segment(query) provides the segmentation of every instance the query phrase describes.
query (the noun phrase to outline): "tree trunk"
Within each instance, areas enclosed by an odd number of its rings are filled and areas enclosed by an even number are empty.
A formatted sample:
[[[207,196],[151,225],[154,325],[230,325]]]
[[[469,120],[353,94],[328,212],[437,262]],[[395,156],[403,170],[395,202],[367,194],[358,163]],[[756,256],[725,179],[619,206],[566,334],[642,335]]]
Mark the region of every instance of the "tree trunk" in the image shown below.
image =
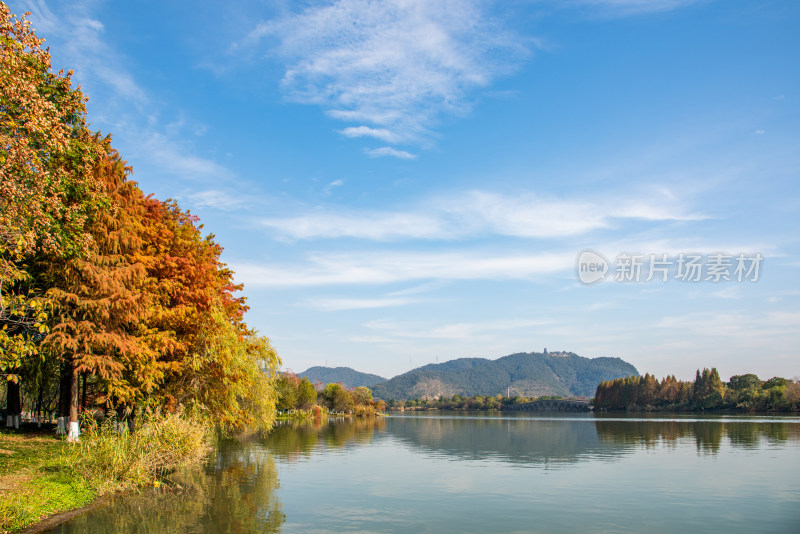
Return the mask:
[[[81,405],[81,411],[83,414],[86,410],[87,396],[87,371],[82,374],[83,379]]]
[[[7,399],[6,422],[7,427],[19,428],[21,411],[20,390],[19,382],[9,381],[7,383]]]
[[[67,440],[69,442],[78,442],[79,438],[78,407],[78,401],[79,397],[78,393],[79,385],[79,373],[73,370],[71,376],[70,404],[69,407],[69,426]]]
[[[41,428],[42,420],[44,418],[43,409],[43,404],[44,384],[40,383],[43,378],[40,381],[37,401],[36,408],[36,414],[38,427]]]
[[[130,414],[128,420],[128,426],[129,430],[131,433],[135,432],[136,428],[136,414],[135,409],[133,409]]]
[[[63,361],[61,364],[61,370],[59,388],[58,416],[56,433],[60,435],[67,434],[70,401],[71,379],[71,374],[72,366],[70,361]]]

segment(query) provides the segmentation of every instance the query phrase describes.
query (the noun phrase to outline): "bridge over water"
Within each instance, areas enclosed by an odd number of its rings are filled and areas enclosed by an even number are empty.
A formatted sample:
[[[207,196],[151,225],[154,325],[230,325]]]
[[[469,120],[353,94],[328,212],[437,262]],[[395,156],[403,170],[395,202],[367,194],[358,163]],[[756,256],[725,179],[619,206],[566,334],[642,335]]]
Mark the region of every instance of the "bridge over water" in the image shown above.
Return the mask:
[[[506,406],[502,410],[519,411],[544,411],[567,412],[585,412],[590,411],[594,408],[588,401],[580,400],[539,400],[531,402],[514,405]]]

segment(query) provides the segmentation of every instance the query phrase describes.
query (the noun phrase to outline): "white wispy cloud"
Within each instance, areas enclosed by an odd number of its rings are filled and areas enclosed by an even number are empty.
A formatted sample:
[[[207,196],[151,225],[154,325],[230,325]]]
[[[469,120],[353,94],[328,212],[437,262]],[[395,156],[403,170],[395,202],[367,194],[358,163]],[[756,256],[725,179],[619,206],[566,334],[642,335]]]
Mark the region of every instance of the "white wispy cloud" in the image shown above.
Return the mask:
[[[514,330],[538,328],[551,325],[552,320],[536,319],[512,319],[478,322],[467,322],[439,325],[433,326],[410,322],[400,322],[382,319],[368,322],[364,326],[369,329],[381,332],[384,339],[399,338],[411,338],[430,339],[465,340],[479,338],[499,332]]]
[[[448,236],[450,232],[445,223],[432,216],[416,213],[401,213],[380,212],[356,214],[343,213],[314,213],[294,217],[278,218],[266,218],[259,221],[262,226],[279,231],[281,235],[296,239],[307,239],[349,237],[376,240],[388,240],[406,238],[418,238],[423,239]]]
[[[25,8],[31,12],[31,19],[38,35],[51,38],[57,38],[61,41],[57,52],[60,58],[74,69],[83,86],[91,95],[102,86],[110,87],[114,94],[126,102],[141,106],[148,104],[148,98],[145,92],[126,69],[120,66],[126,64],[124,59],[102,39],[105,31],[104,25],[91,14],[92,3],[82,2],[71,2],[68,9],[60,9],[54,14],[45,1],[24,1]]]
[[[712,295],[718,298],[727,299],[738,299],[741,297],[740,292],[738,286],[732,286],[713,292]]]
[[[417,156],[406,151],[398,150],[391,147],[381,147],[374,149],[365,149],[365,153],[371,157],[394,157],[400,159],[415,159]]]
[[[289,99],[302,103],[320,105],[331,118],[363,124],[342,131],[343,135],[358,136],[367,135],[393,142],[401,140],[414,142],[426,137],[441,113],[463,113],[470,108],[471,91],[488,85],[499,76],[511,72],[527,54],[521,39],[488,15],[485,2],[478,0],[445,0],[434,2],[422,0],[388,0],[380,2],[365,0],[340,0],[334,2],[311,6],[276,20],[260,23],[240,45],[254,45],[266,37],[278,38],[276,54],[287,64],[281,85]]]
[[[530,238],[552,238],[580,235],[599,229],[608,228],[620,220],[673,221],[692,221],[707,218],[703,214],[691,212],[677,199],[672,198],[667,194],[659,194],[652,197],[609,200],[586,200],[579,198],[542,198],[531,194],[507,195],[482,191],[473,191],[429,200],[422,205],[405,211],[324,211],[283,218],[264,218],[260,222],[263,226],[275,230],[283,237],[294,239],[311,239],[349,237],[377,240],[418,239],[448,239],[487,234],[494,234]]]
[[[223,211],[231,211],[239,209],[245,204],[241,198],[219,190],[207,190],[191,194],[188,197],[192,205],[197,208],[211,208]]]
[[[142,158],[146,158],[150,164],[165,172],[190,181],[204,181],[228,179],[233,178],[233,173],[225,167],[208,158],[201,157],[192,153],[191,149],[158,132],[151,130],[142,132],[133,148],[135,156]]]
[[[399,136],[384,128],[371,128],[363,125],[356,127],[349,127],[339,131],[341,134],[351,138],[366,137],[370,137],[382,140],[390,143],[399,141],[400,140]]]
[[[378,298],[318,298],[305,301],[301,305],[322,311],[341,311],[361,309],[373,309],[402,306],[416,303],[420,300],[405,297],[380,297]]]
[[[243,282],[248,287],[293,287],[310,286],[384,284],[399,282],[434,280],[533,279],[542,274],[563,271],[574,268],[575,255],[571,253],[544,253],[532,255],[502,255],[486,252],[444,252],[440,253],[412,252],[403,253],[391,252],[381,253],[369,251],[361,253],[336,253],[311,255],[296,263],[263,265],[246,262],[231,262],[238,282]]]
[[[438,281],[436,282],[429,282],[421,284],[395,291],[386,294],[386,296],[395,297],[420,294],[439,289],[445,285],[445,283]]]
[[[757,354],[766,347],[777,352],[784,352],[796,357],[800,334],[796,326],[800,321],[800,312],[793,310],[781,310],[761,312],[749,309],[715,312],[700,312],[664,317],[654,327],[667,333],[682,332],[685,336],[694,338],[696,345],[719,345],[719,340],[724,339],[728,342],[726,346],[736,346],[738,350],[751,349]]]
[[[344,185],[344,181],[340,179],[338,179],[329,183],[324,187],[323,192],[326,196],[331,194],[333,189],[337,187],[340,187]]]
[[[79,82],[89,98],[91,127],[110,129],[114,132],[115,146],[123,146],[126,159],[135,163],[134,173],[142,166],[151,171],[154,169],[188,181],[230,179],[234,176],[228,169],[208,158],[197,155],[190,143],[176,141],[188,128],[194,136],[204,134],[207,126],[186,116],[181,110],[174,110],[177,118],[163,126],[159,124],[157,106],[129,69],[130,59],[109,44],[104,25],[97,17],[98,3],[93,1],[79,1],[60,4],[41,0],[31,0],[22,3],[31,12],[30,19],[39,36],[47,39],[46,43],[56,43],[52,51],[54,65],[63,65],[74,70],[74,81]],[[209,207],[212,199],[199,193],[198,201]],[[220,198],[215,207],[221,207],[226,201]]]
[[[568,5],[590,7],[598,10],[607,15],[635,15],[670,11],[688,6],[694,4],[698,3],[702,0],[572,0]]]

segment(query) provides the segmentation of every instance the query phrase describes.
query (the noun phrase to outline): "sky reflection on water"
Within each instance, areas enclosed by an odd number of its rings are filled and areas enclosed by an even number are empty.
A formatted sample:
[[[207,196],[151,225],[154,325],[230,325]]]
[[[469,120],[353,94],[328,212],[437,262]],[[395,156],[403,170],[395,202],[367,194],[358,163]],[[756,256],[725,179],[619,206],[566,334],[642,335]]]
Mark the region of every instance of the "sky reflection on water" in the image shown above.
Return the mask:
[[[53,532],[642,532],[702,531],[707,532],[790,532],[800,517],[800,425],[798,418],[694,417],[542,417],[471,414],[408,414],[381,418],[280,425],[266,440],[221,442],[217,457],[203,468],[174,475],[183,491],[151,491],[118,499],[110,506],[82,516]]]

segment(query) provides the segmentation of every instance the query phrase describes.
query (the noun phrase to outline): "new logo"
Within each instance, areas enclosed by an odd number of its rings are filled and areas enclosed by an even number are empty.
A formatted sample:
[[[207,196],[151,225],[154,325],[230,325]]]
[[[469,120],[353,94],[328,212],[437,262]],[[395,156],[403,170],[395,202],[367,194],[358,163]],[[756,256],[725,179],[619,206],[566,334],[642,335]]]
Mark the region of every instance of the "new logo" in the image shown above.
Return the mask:
[[[603,255],[595,251],[586,249],[578,254],[576,264],[577,276],[581,283],[588,284],[593,284],[604,279],[608,273],[609,267],[609,262]]]

